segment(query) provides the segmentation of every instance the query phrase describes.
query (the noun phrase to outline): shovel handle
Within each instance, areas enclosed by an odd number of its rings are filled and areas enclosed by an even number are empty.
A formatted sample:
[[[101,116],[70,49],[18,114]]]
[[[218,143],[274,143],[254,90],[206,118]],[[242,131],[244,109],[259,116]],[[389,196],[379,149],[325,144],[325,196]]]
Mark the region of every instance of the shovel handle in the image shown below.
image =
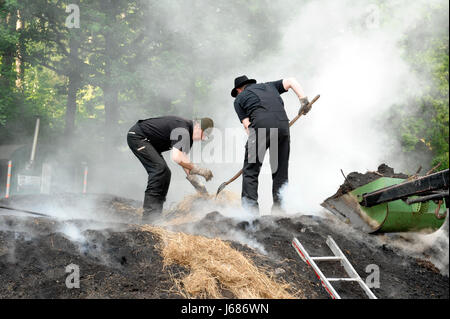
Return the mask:
[[[228,181],[227,180],[226,185],[228,185],[233,182],[240,177],[243,173],[243,169],[241,169],[237,174]]]

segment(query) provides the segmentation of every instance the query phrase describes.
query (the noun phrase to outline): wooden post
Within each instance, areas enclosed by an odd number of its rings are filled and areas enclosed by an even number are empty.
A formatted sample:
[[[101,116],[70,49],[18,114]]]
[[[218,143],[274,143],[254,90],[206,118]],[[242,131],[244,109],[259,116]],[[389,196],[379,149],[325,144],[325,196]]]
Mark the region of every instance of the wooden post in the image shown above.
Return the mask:
[[[9,161],[8,164],[7,183],[6,181],[6,193],[5,198],[9,198],[10,194],[11,181],[12,167],[12,161]]]
[[[52,166],[48,163],[43,163],[42,167],[41,180],[41,184],[40,193],[46,194],[50,194],[51,188],[51,184]]]
[[[36,123],[34,136],[33,140],[32,149],[30,157],[30,167],[32,167],[35,158],[37,143],[37,141],[39,133],[40,122],[40,118],[37,118]]]
[[[87,184],[88,170],[88,166],[85,166],[84,173],[83,188],[83,194],[86,194],[87,190]]]

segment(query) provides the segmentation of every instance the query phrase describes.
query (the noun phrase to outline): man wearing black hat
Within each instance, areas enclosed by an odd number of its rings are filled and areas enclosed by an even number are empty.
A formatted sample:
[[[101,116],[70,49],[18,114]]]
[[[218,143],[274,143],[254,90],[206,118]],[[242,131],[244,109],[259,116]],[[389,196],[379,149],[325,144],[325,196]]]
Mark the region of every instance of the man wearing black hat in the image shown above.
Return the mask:
[[[164,116],[166,117],[153,118],[138,121],[128,132],[127,141],[130,148],[134,154],[140,161],[148,173],[148,182],[145,194],[143,208],[143,223],[149,223],[153,221],[161,215],[163,206],[169,188],[171,176],[171,172],[161,153],[172,150],[172,160],[181,166],[186,172],[188,181],[200,192],[206,192],[205,187],[201,184],[196,175],[203,176],[207,182],[213,177],[212,172],[208,169],[202,168],[191,164],[188,155],[194,141],[200,141],[206,139],[211,130],[214,126],[214,122],[209,118],[203,118],[195,122],[194,121],[175,116]]]
[[[250,79],[245,75],[235,79],[235,84],[231,94],[235,99],[234,106],[239,119],[244,126],[249,136],[247,144],[243,170],[242,203],[244,207],[258,211],[258,178],[267,148],[271,149],[270,154],[273,184],[272,192],[274,205],[272,209],[279,209],[281,204],[280,193],[281,187],[288,182],[288,169],[290,150],[290,140],[289,121],[284,108],[284,103],[280,95],[291,89],[296,93],[304,110],[305,115],[308,111],[309,101],[300,85],[295,78],[291,78],[272,82],[258,84],[256,80]],[[275,145],[270,145],[271,139]]]

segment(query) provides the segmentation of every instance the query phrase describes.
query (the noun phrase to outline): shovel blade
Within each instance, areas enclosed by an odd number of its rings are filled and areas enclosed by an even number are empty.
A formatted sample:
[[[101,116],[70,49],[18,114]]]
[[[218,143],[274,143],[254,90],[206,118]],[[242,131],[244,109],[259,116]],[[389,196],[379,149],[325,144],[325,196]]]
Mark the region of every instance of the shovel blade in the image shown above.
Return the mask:
[[[218,189],[216,194],[216,198],[218,196],[220,192],[221,192],[226,188],[227,184],[226,182],[225,182],[221,184]]]

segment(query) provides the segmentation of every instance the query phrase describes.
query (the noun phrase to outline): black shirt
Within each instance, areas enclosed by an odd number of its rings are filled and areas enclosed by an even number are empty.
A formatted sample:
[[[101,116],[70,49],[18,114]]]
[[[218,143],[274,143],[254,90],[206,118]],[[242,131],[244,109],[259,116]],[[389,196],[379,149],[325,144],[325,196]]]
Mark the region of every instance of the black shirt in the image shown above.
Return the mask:
[[[263,107],[260,99],[255,93],[248,90],[250,88],[271,89],[264,86],[270,86],[275,89],[269,101],[264,101],[270,104],[277,106],[282,109],[284,109],[284,105],[283,101],[280,96],[283,93],[287,92],[283,85],[283,79],[278,81],[265,83],[253,84],[247,86],[236,98],[234,104],[235,110],[241,122],[246,118],[252,119],[252,114],[257,110]]]
[[[175,116],[167,116],[163,117],[153,118],[138,121],[139,126],[146,137],[155,149],[161,153],[169,150],[175,148],[188,154],[193,144],[193,122],[194,121]]]

